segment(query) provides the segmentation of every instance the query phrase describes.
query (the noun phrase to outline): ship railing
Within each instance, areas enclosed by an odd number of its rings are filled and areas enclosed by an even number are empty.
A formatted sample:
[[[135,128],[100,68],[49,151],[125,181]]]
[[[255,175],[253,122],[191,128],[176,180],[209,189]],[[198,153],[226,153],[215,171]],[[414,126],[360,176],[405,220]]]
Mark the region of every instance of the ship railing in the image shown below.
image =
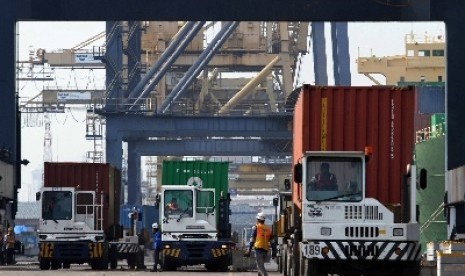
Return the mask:
[[[416,131],[416,143],[419,143],[431,140],[445,135],[445,123],[441,123]]]

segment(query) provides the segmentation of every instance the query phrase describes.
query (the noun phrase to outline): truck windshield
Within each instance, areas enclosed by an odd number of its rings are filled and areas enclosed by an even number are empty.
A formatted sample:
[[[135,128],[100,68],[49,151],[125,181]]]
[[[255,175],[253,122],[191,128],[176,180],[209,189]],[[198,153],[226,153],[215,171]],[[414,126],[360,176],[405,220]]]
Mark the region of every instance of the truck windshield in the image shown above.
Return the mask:
[[[42,219],[47,220],[70,220],[72,217],[72,192],[68,191],[44,191],[42,198],[43,198],[42,203]]]
[[[164,190],[164,200],[165,204],[164,209],[164,214],[166,218],[173,217],[177,217],[182,216],[183,218],[188,217],[193,217],[193,192],[190,190]]]
[[[306,199],[310,201],[362,201],[363,186],[363,176],[362,161],[360,158],[352,157],[329,157],[316,157],[314,158],[308,158],[307,166]]]

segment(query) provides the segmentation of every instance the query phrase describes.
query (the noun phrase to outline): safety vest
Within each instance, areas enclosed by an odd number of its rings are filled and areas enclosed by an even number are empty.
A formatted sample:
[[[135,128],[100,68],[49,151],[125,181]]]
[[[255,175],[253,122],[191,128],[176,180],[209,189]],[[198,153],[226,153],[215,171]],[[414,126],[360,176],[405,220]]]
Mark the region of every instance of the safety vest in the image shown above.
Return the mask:
[[[271,234],[271,230],[267,225],[258,223],[256,226],[257,228],[256,238],[255,240],[254,247],[259,249],[263,249],[267,251],[268,251],[269,247],[269,243]]]
[[[6,234],[5,237],[6,242],[6,246],[7,250],[9,248],[14,248],[15,238],[13,234]]]

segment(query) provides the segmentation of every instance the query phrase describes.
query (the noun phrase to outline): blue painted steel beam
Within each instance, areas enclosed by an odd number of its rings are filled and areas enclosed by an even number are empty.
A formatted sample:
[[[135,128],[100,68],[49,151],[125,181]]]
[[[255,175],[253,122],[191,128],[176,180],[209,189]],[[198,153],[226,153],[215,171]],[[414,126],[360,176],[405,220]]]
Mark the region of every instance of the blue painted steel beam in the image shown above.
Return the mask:
[[[106,99],[107,97],[106,103],[108,107],[113,108],[111,111],[115,111],[114,107],[115,108],[120,102],[123,97],[122,82],[122,52],[122,30],[120,22],[116,21],[106,21],[106,50],[104,59],[106,71],[106,86],[107,92]]]
[[[148,94],[143,91],[145,86],[150,82],[151,90],[159,81],[164,74],[170,67],[174,63],[177,58],[184,50],[187,45],[191,42],[193,37],[199,32],[204,23],[198,22],[187,22],[182,28],[179,32],[170,43],[166,49],[160,57],[152,66],[147,73],[131,92],[129,95],[129,99],[131,102],[133,98],[137,98],[138,100]]]
[[[328,85],[327,67],[326,46],[324,28],[324,22],[312,22],[312,44],[314,64],[315,85]]]
[[[125,97],[128,97],[129,91],[133,90],[139,82],[141,78],[141,23],[138,21],[129,21],[128,24],[129,33],[128,34],[128,38],[127,49],[124,51],[128,58],[127,60],[128,66],[128,88],[125,92]]]
[[[161,104],[159,110],[160,113],[165,113],[168,111],[171,104],[174,101],[184,93],[185,89],[189,86],[200,73],[213,57],[218,50],[224,43],[231,33],[235,30],[239,23],[240,22],[235,21],[233,22],[226,22],[222,28],[209,45],[205,49],[192,66],[188,70],[184,76],[174,88],[171,92]]]
[[[127,204],[135,204],[139,205],[142,204],[141,191],[141,158],[139,154],[137,154],[136,148],[134,144],[131,142],[128,146],[128,178],[127,187],[128,191],[127,196]]]
[[[348,22],[332,22],[331,25],[332,47],[333,61],[333,68],[335,83],[336,85],[351,86],[350,58],[349,51]]]
[[[123,137],[123,140],[140,139],[150,137],[163,137],[167,138],[190,137],[233,137],[238,136],[283,139],[292,138],[291,130],[292,124],[292,114],[283,114],[268,116],[241,116],[243,117],[224,116],[145,116],[125,114],[107,114],[106,118],[107,122],[107,137]],[[107,152],[113,149],[107,148]]]
[[[292,149],[292,143],[291,139],[268,140],[248,140],[226,139],[197,139],[193,140],[154,140],[132,141],[127,143],[141,156],[290,156]]]

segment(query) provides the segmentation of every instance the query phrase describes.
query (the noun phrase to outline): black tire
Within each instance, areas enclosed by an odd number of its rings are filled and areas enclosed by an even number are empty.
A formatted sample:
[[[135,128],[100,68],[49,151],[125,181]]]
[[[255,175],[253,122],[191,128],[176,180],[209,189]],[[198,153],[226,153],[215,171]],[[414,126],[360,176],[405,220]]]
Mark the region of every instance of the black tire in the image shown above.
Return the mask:
[[[165,271],[175,271],[177,268],[176,264],[170,261],[169,258],[165,258],[163,255],[161,262],[161,266],[164,272]]]
[[[205,264],[205,268],[209,271],[218,272],[226,272],[229,270],[228,263],[228,262],[224,260],[222,261],[218,261],[213,263]]]
[[[53,270],[57,270],[61,268],[62,267],[62,263],[57,261],[51,261],[51,269]]]
[[[137,265],[137,257],[136,253],[132,253],[127,255],[127,262],[130,269],[135,269]]]
[[[115,244],[111,244],[109,250],[109,256],[110,268],[112,269],[116,269],[117,267],[118,261],[117,250],[117,246]]]
[[[399,273],[396,275],[409,276],[415,276],[420,275],[420,270],[421,270],[419,262],[408,262],[401,265]]]
[[[317,260],[308,260],[308,266],[307,268],[308,274],[306,275],[311,276],[319,276],[321,275],[319,271],[318,262]]]
[[[70,269],[71,264],[69,263],[63,263],[63,269]]]
[[[111,269],[115,269],[117,268],[118,260],[116,257],[111,257],[110,260],[110,267]]]
[[[49,270],[51,266],[50,261],[41,260],[39,263],[39,266],[40,270]]]

